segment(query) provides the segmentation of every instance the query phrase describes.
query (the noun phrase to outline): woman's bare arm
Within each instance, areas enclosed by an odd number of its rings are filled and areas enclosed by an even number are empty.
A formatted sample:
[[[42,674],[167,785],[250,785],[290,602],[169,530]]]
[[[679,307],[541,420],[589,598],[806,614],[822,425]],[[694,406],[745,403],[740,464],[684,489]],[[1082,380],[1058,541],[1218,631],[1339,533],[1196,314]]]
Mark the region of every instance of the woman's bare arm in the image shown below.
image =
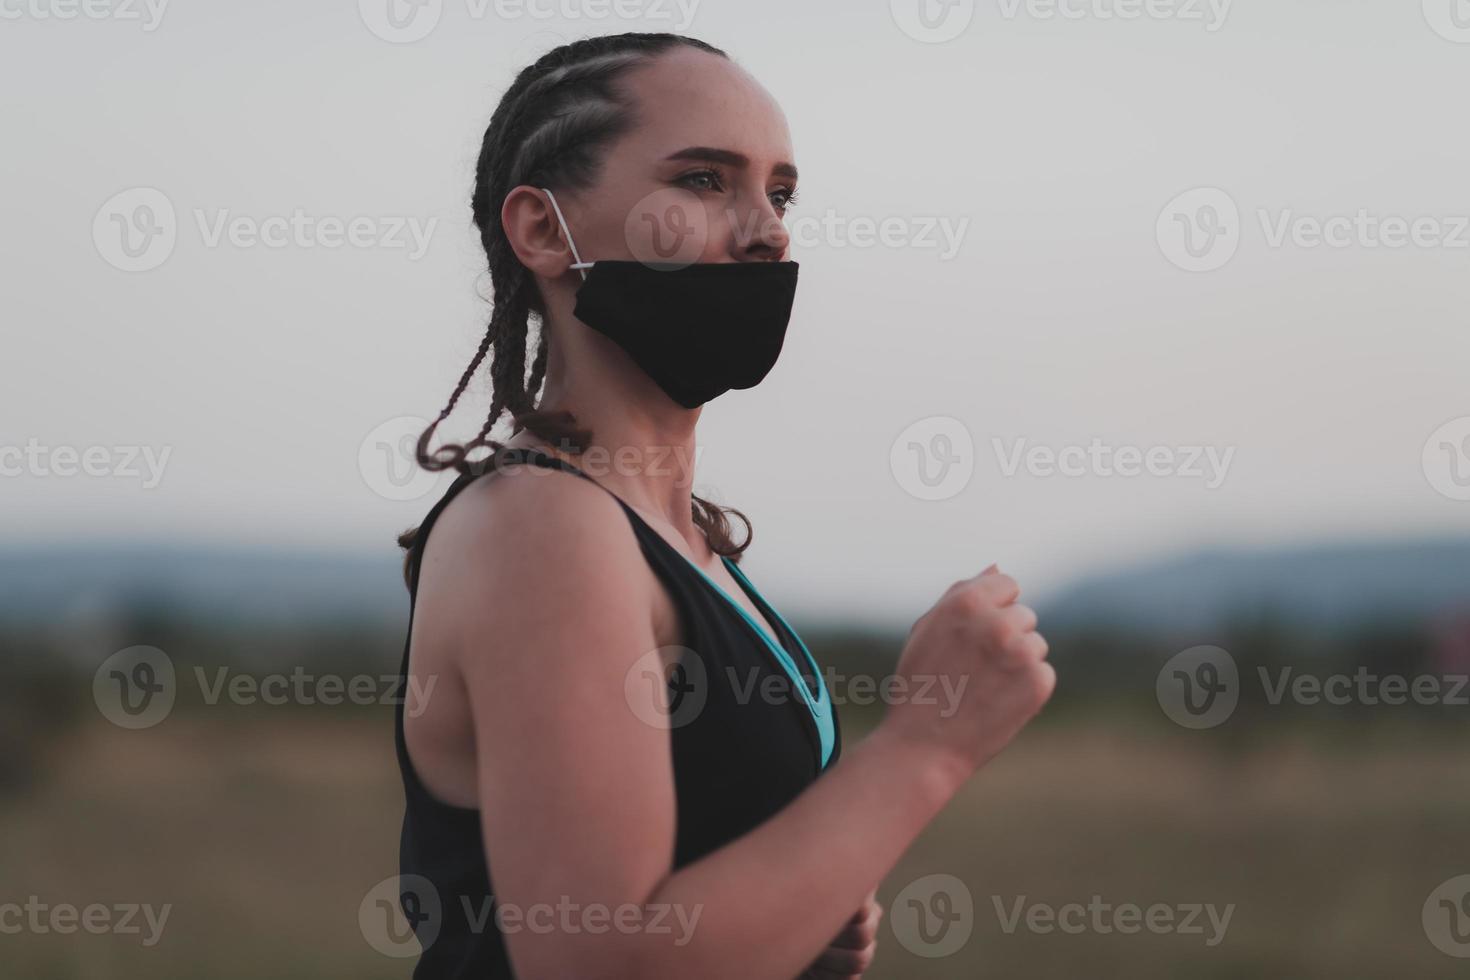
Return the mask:
[[[649,901],[680,906],[702,905],[702,914],[694,942],[681,951],[651,944],[646,973],[633,972],[628,976],[680,976],[685,968],[702,977],[792,978],[803,971],[853,914],[845,910],[861,903],[958,788],[959,781],[936,765],[933,753],[881,729],[859,743],[786,808],[743,837],[671,875]]]
[[[574,476],[528,476],[517,469],[462,494],[468,506],[446,508],[434,535],[446,535],[422,574],[436,577],[436,610],[423,609],[427,643],[448,643],[463,675],[475,723],[480,810],[497,902],[511,913],[504,931],[516,974],[527,978],[721,977],[790,980],[809,966],[974,768],[1007,740],[1046,697],[1016,657],[1014,676],[978,686],[984,709],[1002,715],[989,741],[914,709],[878,729],[778,814],[743,837],[674,872],[675,798],[667,730],[641,720],[624,695],[627,671],[658,644],[651,619],[653,584],[624,514],[604,491]],[[958,615],[928,616],[917,625],[951,646],[979,641],[960,627],[985,609],[963,597]],[[662,921],[634,924],[629,907],[667,910]],[[946,751],[944,739],[975,742],[974,750]]]

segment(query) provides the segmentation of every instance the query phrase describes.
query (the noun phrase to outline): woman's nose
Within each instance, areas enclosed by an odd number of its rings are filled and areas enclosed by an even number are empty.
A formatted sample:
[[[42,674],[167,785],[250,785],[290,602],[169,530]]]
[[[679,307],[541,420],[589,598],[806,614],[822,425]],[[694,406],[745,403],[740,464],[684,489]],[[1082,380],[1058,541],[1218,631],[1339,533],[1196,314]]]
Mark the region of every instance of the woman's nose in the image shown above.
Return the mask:
[[[789,231],[767,195],[762,191],[758,199],[747,199],[743,205],[737,205],[735,214],[731,215],[736,250],[740,258],[761,258],[774,259],[783,257],[790,243]]]

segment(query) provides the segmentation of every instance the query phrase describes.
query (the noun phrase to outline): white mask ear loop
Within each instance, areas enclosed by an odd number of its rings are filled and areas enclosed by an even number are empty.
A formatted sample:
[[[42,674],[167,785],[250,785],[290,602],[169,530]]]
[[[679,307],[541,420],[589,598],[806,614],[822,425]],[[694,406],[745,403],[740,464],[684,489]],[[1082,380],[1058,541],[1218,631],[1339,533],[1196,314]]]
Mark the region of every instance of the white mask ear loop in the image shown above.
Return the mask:
[[[568,244],[576,261],[570,267],[579,270],[583,280],[587,279],[587,274],[585,270],[594,264],[590,262],[582,262],[574,243],[570,232],[560,208],[551,190],[547,188],[542,188],[550,200],[561,227],[566,236]]]

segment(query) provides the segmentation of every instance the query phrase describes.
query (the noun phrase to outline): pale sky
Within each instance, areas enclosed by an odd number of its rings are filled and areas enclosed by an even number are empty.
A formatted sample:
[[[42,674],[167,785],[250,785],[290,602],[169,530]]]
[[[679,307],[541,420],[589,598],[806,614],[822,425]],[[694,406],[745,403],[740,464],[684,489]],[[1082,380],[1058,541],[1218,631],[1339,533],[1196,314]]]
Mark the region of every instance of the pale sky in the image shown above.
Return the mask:
[[[1461,0],[1238,2],[1195,0],[1004,0],[917,9],[916,3],[622,0],[640,19],[596,17],[610,2],[441,0],[387,21],[383,1],[127,4],[95,0],[89,16],[65,0],[0,0],[4,382],[0,389],[0,531],[8,540],[155,540],[393,552],[392,535],[423,517],[436,493],[386,500],[359,463],[368,433],[397,418],[437,414],[484,329],[483,259],[468,211],[474,157],[490,112],[517,69],[563,39],[630,30],[677,30],[722,46],[774,93],[788,115],[802,177],[794,257],[802,263],[796,306],[780,363],[757,389],[723,395],[703,409],[697,489],[751,515],[757,538],[744,567],[777,606],[794,614],[911,621],[951,582],[996,561],[1038,596],[1087,574],[1196,546],[1462,533],[1470,519],[1470,380],[1470,141],[1463,103],[1470,72],[1470,5]],[[949,482],[930,489],[913,468],[914,443],[955,456]],[[1156,475],[1119,476],[1097,454],[1156,448]],[[459,408],[446,435],[472,435],[487,403],[483,384]],[[1038,446],[1083,465],[1085,476],[1053,474],[1025,452]],[[64,475],[66,447],[111,476]],[[356,218],[360,244],[326,245]],[[298,215],[279,248],[248,237],[283,230]]]

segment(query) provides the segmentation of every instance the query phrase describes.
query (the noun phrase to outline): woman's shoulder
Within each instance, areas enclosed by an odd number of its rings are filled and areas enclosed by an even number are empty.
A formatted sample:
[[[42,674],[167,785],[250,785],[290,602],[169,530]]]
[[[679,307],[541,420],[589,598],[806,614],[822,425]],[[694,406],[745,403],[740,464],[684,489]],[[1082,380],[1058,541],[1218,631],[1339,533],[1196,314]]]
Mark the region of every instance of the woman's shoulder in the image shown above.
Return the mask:
[[[652,607],[651,580],[631,521],[611,492],[575,473],[514,462],[470,480],[438,514],[423,545],[418,600],[419,618],[433,618],[456,635],[460,626],[494,627],[512,631],[527,624],[544,623],[570,608],[579,610],[579,616],[597,616],[597,609],[629,605],[646,610]]]
[[[522,784],[513,756],[554,764],[579,726],[626,714],[625,677],[646,651],[658,647],[655,603],[638,541],[616,499],[599,486],[575,474],[517,464],[481,475],[459,485],[426,528],[409,643],[409,663],[425,689],[434,678],[439,692],[417,717],[404,717],[405,740],[421,779],[442,798],[462,807],[484,807],[484,795],[475,787]],[[517,745],[516,753],[489,752],[489,746]],[[523,745],[528,730],[543,734]]]

